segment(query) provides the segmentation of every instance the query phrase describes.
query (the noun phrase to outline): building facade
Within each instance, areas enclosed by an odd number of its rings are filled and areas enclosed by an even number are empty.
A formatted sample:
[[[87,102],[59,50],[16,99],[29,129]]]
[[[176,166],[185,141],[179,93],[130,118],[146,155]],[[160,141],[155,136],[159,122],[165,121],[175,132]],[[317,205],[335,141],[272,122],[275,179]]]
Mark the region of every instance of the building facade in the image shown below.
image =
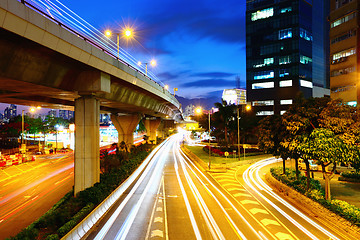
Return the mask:
[[[229,105],[236,104],[234,105],[246,104],[246,90],[244,89],[224,89],[222,96],[222,100],[224,101]]]
[[[330,0],[330,49],[330,80],[331,98],[335,99],[339,98],[350,105],[357,105],[360,100],[359,68],[360,53],[358,55],[359,45],[359,1],[353,0]]]
[[[283,114],[292,103],[296,95],[301,91],[305,97],[318,97],[326,95],[330,95],[327,89],[329,85],[328,70],[328,43],[327,20],[328,4],[322,0],[312,2],[303,0],[247,0],[246,21],[247,90],[247,101],[263,116],[277,114]]]
[[[8,120],[17,116],[17,106],[13,104],[10,104],[10,106],[5,108],[4,113],[4,118]]]

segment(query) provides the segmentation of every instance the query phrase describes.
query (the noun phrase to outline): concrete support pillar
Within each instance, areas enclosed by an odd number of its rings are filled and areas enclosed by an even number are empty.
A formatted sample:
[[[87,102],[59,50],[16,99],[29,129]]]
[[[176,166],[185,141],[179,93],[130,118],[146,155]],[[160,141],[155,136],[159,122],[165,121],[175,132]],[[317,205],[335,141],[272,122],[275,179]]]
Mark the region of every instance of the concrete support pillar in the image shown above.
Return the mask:
[[[151,142],[152,140],[155,145],[156,143],[156,137],[157,137],[156,133],[157,129],[159,126],[161,122],[161,119],[156,119],[157,118],[153,119],[145,119],[144,123],[145,127],[147,130],[147,134],[149,137],[149,141]]]
[[[115,114],[111,114],[111,120],[116,129],[118,133],[118,145],[123,141],[125,142],[127,146],[130,146],[134,144],[134,141],[133,134],[136,128],[139,123],[141,118],[139,114],[129,115],[118,116]]]
[[[99,125],[100,103],[94,96],[89,95],[87,96],[83,96],[75,100],[75,153],[74,176],[75,180],[74,187],[74,192],[75,196],[79,192],[94,185],[95,183],[100,181],[100,160]]]

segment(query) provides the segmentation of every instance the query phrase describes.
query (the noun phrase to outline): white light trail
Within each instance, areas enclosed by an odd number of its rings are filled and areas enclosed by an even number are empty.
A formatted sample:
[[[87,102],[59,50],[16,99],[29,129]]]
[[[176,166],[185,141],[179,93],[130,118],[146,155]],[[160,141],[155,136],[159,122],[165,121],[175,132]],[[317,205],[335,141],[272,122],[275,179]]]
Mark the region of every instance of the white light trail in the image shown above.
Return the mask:
[[[243,178],[247,185],[262,198],[267,202],[297,227],[312,239],[319,239],[309,231],[279,207],[274,203],[257,190],[251,182],[252,181],[257,187],[273,197],[280,202],[289,209],[308,222],[313,226],[314,226],[325,234],[330,237],[334,240],[341,240],[325,229],[305,215],[298,210],[279,196],[273,192],[269,186],[265,184],[259,175],[259,170],[266,165],[274,163],[282,160],[276,159],[267,159],[258,162],[254,164],[246,170],[243,174]],[[255,171],[256,180],[253,176]]]

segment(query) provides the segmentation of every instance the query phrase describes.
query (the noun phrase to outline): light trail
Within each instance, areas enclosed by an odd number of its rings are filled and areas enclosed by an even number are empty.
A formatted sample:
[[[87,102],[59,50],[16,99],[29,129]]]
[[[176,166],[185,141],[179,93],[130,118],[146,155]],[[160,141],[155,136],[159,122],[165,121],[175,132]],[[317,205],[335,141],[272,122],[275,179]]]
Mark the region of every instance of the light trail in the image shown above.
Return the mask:
[[[188,160],[184,163],[189,167],[193,173],[202,184],[203,187],[207,189],[207,190],[217,202],[218,204],[222,209],[225,214],[236,230],[239,235],[244,239],[246,239],[245,235],[239,230],[234,222],[230,217],[225,209],[224,209],[219,201],[213,193],[200,178],[194,171],[190,168],[189,163],[192,165],[192,168],[196,169],[204,179],[206,179],[208,184],[210,184],[223,198],[232,208],[238,215],[246,224],[259,239],[266,239],[257,232],[252,226],[239,211],[234,205],[225,195],[220,189],[213,184],[197,166],[184,154],[180,154],[179,147],[177,150],[179,155]]]
[[[281,214],[286,218],[298,228],[311,238],[314,239],[319,239],[303,226],[273,202],[263,195],[258,189],[262,190],[274,198],[290,210],[306,221],[310,224],[318,229],[329,237],[334,240],[341,240],[325,229],[305,215],[298,210],[279,196],[273,192],[271,188],[266,184],[264,182],[259,175],[259,170],[263,167],[270,164],[280,161],[282,161],[278,159],[267,159],[258,162],[249,167],[243,174],[243,178],[246,184],[257,194],[264,200],[273,207]],[[255,186],[250,182],[252,181],[255,185]]]
[[[26,5],[32,8],[36,11],[40,10],[42,14],[46,14],[50,20],[61,23],[64,26],[72,31],[79,36],[79,35],[85,38],[98,45],[99,46],[94,45],[95,47],[99,47],[109,53],[112,57],[117,58],[117,44],[113,41],[107,37],[100,31],[94,27],[58,0],[53,1],[49,0],[25,0]],[[122,61],[140,72],[145,76],[145,66],[138,66],[138,60],[126,51],[123,48],[119,47],[119,57]],[[147,74],[151,79],[157,80],[155,82],[159,83],[163,86],[165,85],[158,79],[154,73],[149,70],[148,69]]]
[[[168,139],[161,144],[144,160],[149,162],[144,171],[140,176],[140,177],[136,182],[136,183],[129,193],[126,197],[117,208],[98,233],[94,239],[97,240],[104,239],[107,233],[118,217],[125,206],[134,194],[144,180],[151,168],[155,163],[155,160],[153,160],[154,155],[158,154],[157,150],[161,148],[163,146],[169,144],[169,143]],[[129,187],[132,182],[129,182],[129,183],[123,186],[123,190],[121,191],[124,191]],[[135,181],[136,177],[135,175],[132,181]]]
[[[212,191],[208,188],[206,183],[202,181],[202,180],[199,176],[193,169],[197,169],[197,170],[207,181],[212,187],[216,189],[219,194],[228,202],[237,213],[252,230],[259,238],[259,239],[263,239],[252,227],[246,220],[242,215],[231,202],[210,180],[195,166],[191,160],[190,160],[184,155],[180,153],[179,140],[177,143],[176,149],[174,144],[174,152],[176,151],[177,154],[179,159],[181,159],[181,164],[184,165],[184,164],[190,169],[192,173],[198,180],[201,184],[213,198],[216,202],[227,218],[238,237],[243,239],[247,239],[243,233],[239,230],[236,224],[232,219],[223,206],[219,200]],[[186,157],[188,161],[184,161]],[[188,162],[192,163],[190,164],[193,166],[190,166]],[[185,172],[186,171],[184,166],[183,168]]]

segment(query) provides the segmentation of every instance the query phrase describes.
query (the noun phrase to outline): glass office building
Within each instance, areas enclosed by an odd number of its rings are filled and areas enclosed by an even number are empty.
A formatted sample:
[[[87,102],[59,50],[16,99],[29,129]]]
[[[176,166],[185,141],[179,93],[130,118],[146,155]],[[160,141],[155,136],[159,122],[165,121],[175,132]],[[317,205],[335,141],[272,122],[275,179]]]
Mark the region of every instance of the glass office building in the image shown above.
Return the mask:
[[[247,90],[248,100],[258,111],[258,115],[265,115],[282,114],[293,101],[298,92],[302,92],[305,97],[329,95],[329,91],[323,89],[328,88],[328,41],[328,37],[326,17],[328,12],[325,2],[321,0],[316,2],[317,13],[313,12],[314,7],[311,1],[299,0],[248,0],[246,15],[246,43],[247,65]],[[315,36],[312,31],[316,31]]]

